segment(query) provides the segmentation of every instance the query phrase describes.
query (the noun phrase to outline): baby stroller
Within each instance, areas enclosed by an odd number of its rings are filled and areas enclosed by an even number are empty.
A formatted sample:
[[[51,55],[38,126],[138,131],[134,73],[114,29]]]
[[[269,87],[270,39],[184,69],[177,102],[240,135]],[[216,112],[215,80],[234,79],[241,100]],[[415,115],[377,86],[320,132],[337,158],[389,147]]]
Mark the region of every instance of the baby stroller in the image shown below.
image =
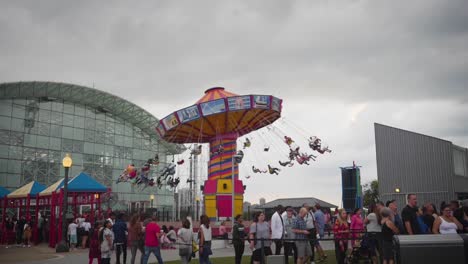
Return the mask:
[[[372,263],[370,248],[369,243],[369,239],[367,235],[366,235],[360,240],[356,240],[351,252],[348,256],[346,260],[348,261],[346,262],[352,264],[363,263]]]

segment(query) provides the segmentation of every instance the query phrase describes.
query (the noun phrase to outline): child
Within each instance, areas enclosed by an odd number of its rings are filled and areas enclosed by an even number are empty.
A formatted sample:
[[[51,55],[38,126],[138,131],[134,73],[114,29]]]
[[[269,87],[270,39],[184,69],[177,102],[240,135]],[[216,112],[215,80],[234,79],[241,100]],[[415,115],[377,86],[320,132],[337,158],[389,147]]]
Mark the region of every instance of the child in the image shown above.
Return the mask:
[[[31,247],[31,234],[32,236],[31,226],[29,222],[27,222],[24,226],[23,237],[24,243],[23,247]]]

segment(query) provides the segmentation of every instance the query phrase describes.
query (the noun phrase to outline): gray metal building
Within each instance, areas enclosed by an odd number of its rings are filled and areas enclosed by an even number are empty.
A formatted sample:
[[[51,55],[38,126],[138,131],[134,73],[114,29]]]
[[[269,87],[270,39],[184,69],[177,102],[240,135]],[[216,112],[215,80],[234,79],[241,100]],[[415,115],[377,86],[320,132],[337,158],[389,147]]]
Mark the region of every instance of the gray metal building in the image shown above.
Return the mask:
[[[378,181],[381,198],[384,202],[391,199],[396,199],[401,209],[406,203],[406,196],[409,192],[417,195],[419,205],[429,202],[434,203],[438,208],[442,201],[458,200],[468,199],[468,149],[454,145],[449,141],[376,123],[374,126],[375,130],[375,135]]]

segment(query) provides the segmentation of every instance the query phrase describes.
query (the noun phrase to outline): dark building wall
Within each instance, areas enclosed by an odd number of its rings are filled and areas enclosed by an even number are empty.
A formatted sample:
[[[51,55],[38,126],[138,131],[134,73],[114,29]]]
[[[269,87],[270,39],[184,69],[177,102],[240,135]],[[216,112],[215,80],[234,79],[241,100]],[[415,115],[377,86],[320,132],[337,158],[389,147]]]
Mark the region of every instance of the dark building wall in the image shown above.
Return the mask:
[[[468,149],[456,146],[453,146],[454,176],[454,191],[459,194],[464,194],[458,199],[468,199]]]
[[[414,193],[418,195],[418,204],[421,205],[427,202],[433,202],[438,206],[441,201],[448,201],[456,198],[454,191],[453,146],[451,142],[379,124],[375,124],[375,136],[376,148],[377,168],[379,184],[379,191],[383,201],[394,199],[398,201],[400,209],[406,204],[405,194]],[[395,193],[395,188],[400,188],[400,193]]]

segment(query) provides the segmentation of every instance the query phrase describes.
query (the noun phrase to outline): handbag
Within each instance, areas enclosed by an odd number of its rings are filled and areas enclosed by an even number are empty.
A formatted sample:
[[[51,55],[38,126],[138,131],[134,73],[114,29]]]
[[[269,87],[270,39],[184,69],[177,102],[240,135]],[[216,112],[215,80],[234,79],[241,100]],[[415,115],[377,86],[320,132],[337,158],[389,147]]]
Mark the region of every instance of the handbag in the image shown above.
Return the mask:
[[[195,253],[199,251],[199,247],[197,243],[196,242],[192,240],[192,252]]]

